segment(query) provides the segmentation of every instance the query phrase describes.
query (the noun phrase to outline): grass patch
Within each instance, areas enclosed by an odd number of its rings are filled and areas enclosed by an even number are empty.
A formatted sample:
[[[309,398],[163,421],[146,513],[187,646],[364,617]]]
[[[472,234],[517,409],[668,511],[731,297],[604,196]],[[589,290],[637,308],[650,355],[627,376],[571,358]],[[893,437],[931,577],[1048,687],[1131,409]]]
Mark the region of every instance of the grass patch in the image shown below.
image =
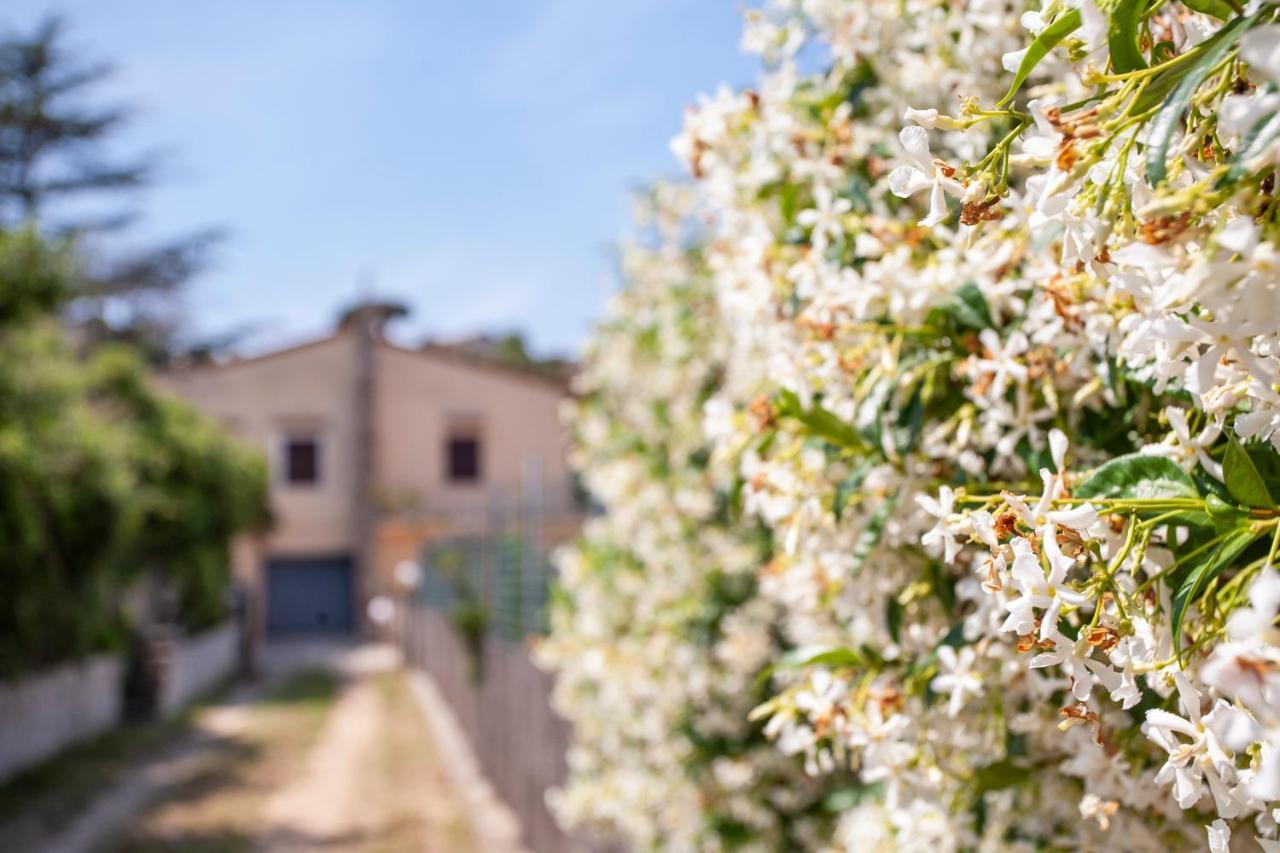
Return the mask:
[[[265,705],[309,704],[318,707],[325,707],[334,699],[339,683],[338,677],[329,670],[306,670],[289,678],[269,693],[263,703]]]
[[[185,853],[245,853],[254,849],[254,841],[251,836],[234,831],[222,832],[215,831],[207,834],[186,834],[180,840],[180,847],[175,847],[173,842],[168,840],[145,840],[129,842],[127,847],[117,849],[113,848],[112,853],[122,853],[126,850],[130,853],[174,853],[177,849]]]

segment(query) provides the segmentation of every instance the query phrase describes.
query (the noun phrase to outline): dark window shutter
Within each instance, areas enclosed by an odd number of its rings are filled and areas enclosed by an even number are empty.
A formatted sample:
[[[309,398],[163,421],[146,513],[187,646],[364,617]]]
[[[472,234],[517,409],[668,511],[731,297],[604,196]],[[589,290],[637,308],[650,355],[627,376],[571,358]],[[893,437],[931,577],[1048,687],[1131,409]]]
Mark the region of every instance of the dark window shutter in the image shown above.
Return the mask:
[[[447,474],[450,482],[477,482],[480,478],[480,442],[477,436],[455,436],[449,438],[447,442]]]
[[[295,437],[288,440],[286,447],[286,481],[291,484],[313,484],[319,482],[319,447],[316,439],[309,437],[305,438]]]

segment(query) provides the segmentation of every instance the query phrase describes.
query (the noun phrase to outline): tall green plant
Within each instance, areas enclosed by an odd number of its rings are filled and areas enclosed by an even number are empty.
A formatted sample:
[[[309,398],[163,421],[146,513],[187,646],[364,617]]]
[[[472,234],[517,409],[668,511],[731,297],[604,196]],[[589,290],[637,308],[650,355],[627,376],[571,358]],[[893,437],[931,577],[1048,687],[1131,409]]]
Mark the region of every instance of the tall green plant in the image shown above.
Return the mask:
[[[158,392],[147,378],[137,353],[118,345],[100,350],[88,366],[90,395],[99,414],[116,422],[123,430],[124,460],[132,475],[133,487],[128,516],[131,528],[127,540],[127,557],[142,568],[160,573],[176,595],[176,621],[190,629],[209,627],[225,615],[226,590],[229,584],[230,542],[238,532],[263,526],[268,520],[266,467],[260,457],[235,443],[216,424],[184,403]]]
[[[147,381],[136,356],[124,349],[102,350],[88,363],[77,358],[57,317],[73,272],[70,252],[43,244],[31,232],[0,232],[0,587],[0,677],[32,670],[122,643],[127,627],[121,610],[126,589],[142,572],[155,572],[175,594],[177,621],[194,630],[223,618],[229,580],[229,544],[234,534],[266,522],[266,476],[262,461],[221,434],[216,426],[186,406],[157,392]]]

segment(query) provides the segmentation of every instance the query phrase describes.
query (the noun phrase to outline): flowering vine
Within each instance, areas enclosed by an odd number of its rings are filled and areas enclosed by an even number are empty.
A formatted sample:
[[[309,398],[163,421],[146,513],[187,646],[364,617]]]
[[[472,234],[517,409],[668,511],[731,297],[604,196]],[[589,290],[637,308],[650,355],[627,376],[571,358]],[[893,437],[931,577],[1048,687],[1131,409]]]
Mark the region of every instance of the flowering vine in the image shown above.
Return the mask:
[[[722,90],[690,111],[673,148],[688,164],[703,226],[696,253],[667,258],[670,271],[695,258],[703,295],[701,323],[669,327],[653,363],[619,356],[615,328],[607,325],[587,362],[597,390],[641,406],[657,397],[679,401],[680,417],[659,424],[682,435],[698,453],[620,480],[615,456],[580,458],[607,510],[599,525],[670,524],[671,502],[651,502],[647,492],[695,475],[720,515],[687,515],[693,539],[714,533],[757,545],[731,564],[702,551],[681,563],[681,593],[708,603],[707,580],[727,570],[750,583],[734,612],[756,612],[754,656],[716,660],[713,690],[773,745],[735,758],[778,788],[753,794],[760,830],[683,836],[691,847],[773,849],[785,823],[788,846],[809,849],[1177,849],[1252,844],[1276,850],[1280,781],[1280,572],[1280,273],[1275,175],[1280,161],[1280,8],[1273,3],[1193,0],[789,0],[749,13],[744,45],[763,54],[767,70],[751,90]],[[657,813],[720,814],[673,793],[640,811],[583,775],[579,790],[649,846],[682,846],[638,829]],[[567,557],[566,590],[578,615],[595,606],[659,607],[668,560],[650,560],[647,589],[594,597]],[[585,633],[567,622],[552,633],[562,673],[628,632]],[[678,311],[686,292],[649,288],[632,275],[627,291]],[[612,758],[580,708],[567,710],[603,768]],[[631,414],[599,411],[595,432],[633,436]],[[691,642],[689,623],[664,621],[664,643]],[[667,747],[684,742],[672,721],[651,730]]]

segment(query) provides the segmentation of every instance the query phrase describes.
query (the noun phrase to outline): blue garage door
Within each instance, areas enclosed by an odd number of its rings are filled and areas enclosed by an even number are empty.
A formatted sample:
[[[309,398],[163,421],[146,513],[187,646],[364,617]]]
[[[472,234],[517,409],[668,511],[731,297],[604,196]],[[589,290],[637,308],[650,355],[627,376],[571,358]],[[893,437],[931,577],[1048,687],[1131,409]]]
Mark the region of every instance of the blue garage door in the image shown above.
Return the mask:
[[[350,558],[324,559],[274,559],[267,562],[267,630],[273,636],[308,634],[345,634],[351,631],[352,583],[352,569]]]

